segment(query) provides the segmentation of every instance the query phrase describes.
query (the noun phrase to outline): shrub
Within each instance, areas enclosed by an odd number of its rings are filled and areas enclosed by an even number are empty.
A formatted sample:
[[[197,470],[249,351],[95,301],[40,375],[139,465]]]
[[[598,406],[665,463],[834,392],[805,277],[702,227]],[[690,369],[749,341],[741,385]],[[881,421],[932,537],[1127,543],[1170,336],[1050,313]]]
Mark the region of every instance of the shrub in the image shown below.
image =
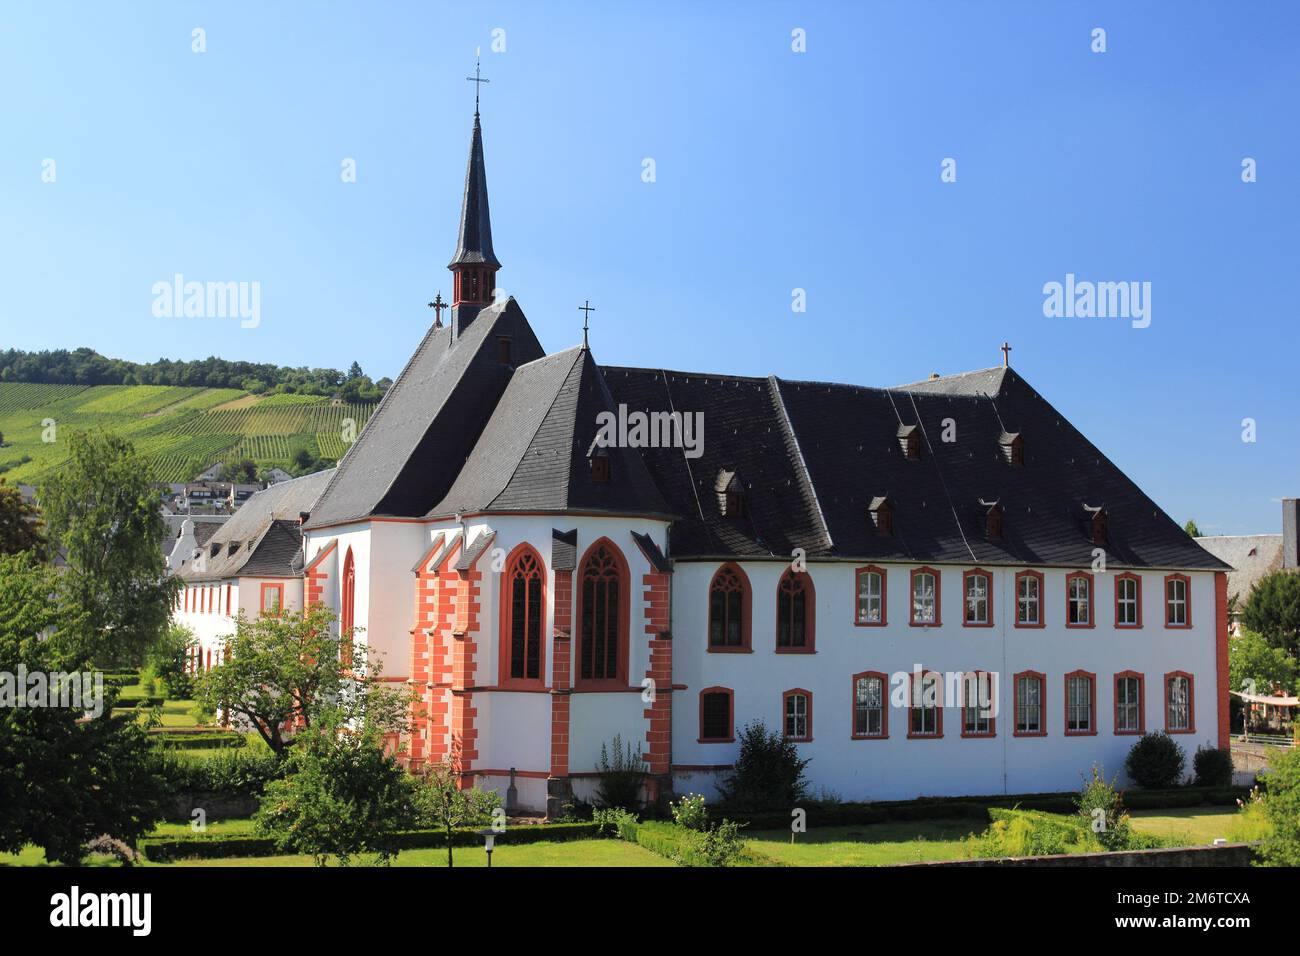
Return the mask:
[[[1270,768],[1264,779],[1263,807],[1270,831],[1261,844],[1261,853],[1267,866],[1300,866],[1300,750],[1290,749],[1270,762]]]
[[[988,812],[992,822],[985,833],[969,837],[964,842],[969,853],[980,858],[1051,855],[1073,853],[1100,852],[1105,848],[1081,817],[1064,817],[1039,811],[1014,809],[990,808]]]
[[[706,831],[709,825],[708,813],[703,796],[698,794],[686,794],[675,804],[670,804],[670,811],[675,822],[680,826],[693,831]]]
[[[745,845],[739,834],[741,825],[734,821],[724,820],[718,825],[693,833],[691,845],[708,866],[721,867],[730,866],[740,857]]]
[[[1220,787],[1231,785],[1234,768],[1230,748],[1216,748],[1198,747],[1193,759],[1193,766],[1196,784],[1202,786]]]
[[[171,699],[189,699],[193,694],[194,688],[192,676],[187,669],[189,651],[195,646],[195,637],[192,630],[182,625],[172,624],[147,651],[145,666],[141,673],[141,684]]]
[[[779,734],[768,731],[762,722],[751,722],[741,732],[740,753],[731,776],[719,787],[723,804],[749,811],[774,810],[790,810],[806,797],[807,787],[804,771],[809,761],[800,757],[794,744]]]
[[[1163,731],[1145,733],[1133,746],[1126,760],[1125,767],[1130,777],[1142,788],[1151,789],[1171,788],[1182,783],[1186,759],[1184,751],[1173,738]]]
[[[609,748],[602,742],[599,763],[599,783],[597,793],[597,804],[603,807],[615,807],[630,811],[640,807],[640,794],[644,773],[644,767],[639,746],[634,753],[631,743],[624,746],[620,735],[615,734]]]
[[[1124,809],[1120,793],[1115,789],[1113,780],[1108,783],[1099,767],[1094,764],[1091,770],[1091,778],[1086,780],[1076,803],[1078,816],[1107,851],[1130,848],[1132,834],[1129,818]]]
[[[593,809],[592,821],[596,826],[597,835],[617,837],[629,842],[636,842],[636,827],[638,820],[635,814],[620,808],[612,807]]]
[[[284,777],[285,763],[267,750],[252,752],[254,748],[247,749],[225,751],[207,758],[196,758],[170,753],[157,753],[158,774],[165,780],[169,793],[207,792],[228,796],[260,797],[269,782]]]

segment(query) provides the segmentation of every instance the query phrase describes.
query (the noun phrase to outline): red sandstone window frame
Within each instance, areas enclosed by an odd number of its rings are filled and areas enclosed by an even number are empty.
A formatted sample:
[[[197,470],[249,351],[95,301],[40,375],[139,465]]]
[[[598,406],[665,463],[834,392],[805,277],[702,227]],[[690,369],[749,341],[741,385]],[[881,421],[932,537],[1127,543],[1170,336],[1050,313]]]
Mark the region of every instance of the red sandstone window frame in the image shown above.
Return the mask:
[[[851,707],[850,720],[851,740],[882,740],[889,738],[889,708],[890,684],[888,675],[882,672],[872,671],[865,671],[852,675],[850,703]],[[880,734],[859,733],[857,718],[858,714],[857,698],[858,682],[863,679],[878,679],[881,683],[881,730]]]
[[[776,614],[774,640],[775,652],[779,654],[815,654],[816,628],[816,598],[812,575],[808,572],[797,572],[792,568],[787,568],[778,580],[775,597],[776,607]],[[780,642],[781,630],[781,597],[787,581],[798,584],[804,595],[804,644],[798,646],[794,645],[782,646]],[[790,620],[793,640],[793,597]]]
[[[922,566],[911,570],[909,574],[909,590],[908,594],[909,612],[909,625],[913,627],[942,627],[941,602],[941,584],[942,578],[940,570],[927,566]],[[916,617],[916,578],[923,574],[932,575],[934,580],[934,621],[918,621]]]
[[[939,739],[943,737],[944,695],[943,675],[938,672],[923,669],[918,673],[909,674],[909,691],[907,711],[907,739]],[[929,678],[933,678],[935,682],[935,728],[933,732],[914,731],[914,715],[917,710],[928,709],[922,699],[922,704],[918,707],[916,701],[917,691],[920,687],[922,695],[925,681]]]
[[[578,565],[575,578],[574,634],[577,642],[572,689],[576,692],[593,692],[628,689],[629,626],[631,610],[631,593],[629,564],[621,549],[607,537],[602,536],[589,546]],[[618,657],[615,678],[584,678],[582,674],[585,643],[584,628],[585,618],[584,583],[589,564],[603,546],[612,558],[617,571],[619,612],[616,624],[616,648]]]
[[[1092,573],[1081,571],[1074,571],[1065,576],[1065,595],[1066,603],[1065,626],[1069,629],[1090,629],[1095,627],[1096,620],[1095,609],[1095,580]],[[1072,582],[1079,579],[1085,580],[1088,584],[1087,593],[1087,622],[1077,623],[1071,623],[1070,619],[1071,603],[1071,588]]]
[[[710,580],[706,603],[706,649],[708,653],[752,653],[752,587],[747,575],[737,562],[725,562],[717,568]],[[712,644],[713,626],[713,594],[725,572],[734,575],[739,585],[741,626],[740,627],[740,644],[736,645],[723,644],[719,645]],[[727,621],[724,620],[724,641],[726,625]]]
[[[1064,735],[1068,737],[1097,736],[1097,682],[1095,673],[1077,669],[1064,675],[1063,679]],[[1089,693],[1089,716],[1088,720],[1089,726],[1087,730],[1070,730],[1070,706],[1071,702],[1070,685],[1072,680],[1087,680]]]
[[[284,587],[282,583],[263,582],[260,587],[259,604],[260,613],[264,614],[271,613],[278,614],[284,610]],[[275,608],[268,610],[267,595],[273,591],[277,593],[277,603]]]
[[[781,728],[784,739],[794,742],[811,742],[813,738],[813,696],[811,692],[802,688],[793,688],[783,692],[782,696],[781,717]],[[787,703],[789,699],[796,696],[802,696],[806,699],[805,724],[805,733],[803,736],[787,734]]]
[[[702,689],[699,695],[699,736],[697,742],[702,744],[729,743],[734,742],[734,689],[720,686],[713,686]],[[705,737],[704,701],[707,695],[723,695],[727,698],[728,706],[728,725],[726,735],[722,737]]]
[[[547,567],[538,551],[526,542],[522,542],[507,555],[500,581],[499,595],[498,686],[517,688],[523,687],[536,688],[544,686],[546,670]],[[539,602],[540,620],[538,626],[537,677],[528,677],[527,632],[525,628],[523,677],[511,677],[513,658],[513,590],[515,574],[526,557],[535,563],[539,585]]]
[[[974,628],[990,628],[994,626],[994,609],[993,576],[989,571],[978,567],[962,572],[962,619],[963,627]],[[986,612],[984,621],[971,621],[970,616],[971,608],[968,593],[969,580],[975,577],[981,577],[985,579],[986,593]]]
[[[1130,630],[1143,629],[1143,584],[1141,576],[1131,571],[1127,571],[1116,575],[1114,582],[1114,625],[1117,629]],[[1121,623],[1120,616],[1120,604],[1121,584],[1125,581],[1135,581],[1135,623]]]
[[[1048,712],[1046,675],[1041,672],[1030,670],[1013,674],[1012,697],[1012,728],[1014,737],[1047,737],[1047,718]],[[1037,731],[1021,730],[1019,726],[1020,698],[1020,685],[1022,679],[1036,681],[1039,689],[1038,716],[1039,729]]]
[[[887,626],[887,569],[872,565],[868,565],[855,569],[854,582],[854,625],[858,627],[882,627]],[[871,574],[879,575],[880,583],[880,619],[876,621],[866,621],[861,619],[860,611],[861,589],[861,580],[863,576]]]
[[[1139,736],[1145,733],[1145,678],[1143,673],[1131,670],[1124,670],[1113,675],[1113,734],[1121,736]],[[1122,729],[1119,709],[1121,704],[1119,687],[1121,680],[1137,680],[1137,729]]]
[[[1178,734],[1196,734],[1195,719],[1195,678],[1191,673],[1184,671],[1171,671],[1164,675],[1162,683],[1162,697],[1164,705],[1164,718],[1165,732],[1171,735]],[[1181,678],[1187,680],[1187,709],[1188,715],[1186,728],[1172,728],[1170,722],[1170,680],[1174,678]]]
[[[1162,589],[1164,612],[1164,625],[1166,629],[1175,629],[1179,630],[1190,629],[1192,625],[1191,602],[1192,589],[1190,576],[1177,573],[1172,573],[1165,576]],[[1183,582],[1183,600],[1184,619],[1183,623],[1171,623],[1171,611],[1174,603],[1169,594],[1170,585],[1174,582]]]
[[[230,617],[231,615],[232,586],[229,582],[225,586],[225,616]]]
[[[1014,602],[1015,602],[1013,626],[1019,629],[1041,629],[1045,627],[1044,601],[1045,597],[1044,574],[1031,569],[1025,569],[1017,572],[1014,579],[1015,585]],[[1037,595],[1035,604],[1037,615],[1036,621],[1031,623],[1020,621],[1020,582],[1024,579],[1034,579],[1037,584]]]
[[[1000,690],[996,673],[977,670],[962,674],[961,689],[962,699],[959,706],[961,722],[961,737],[974,739],[993,738],[997,737],[997,713]],[[974,686],[978,689],[980,678],[987,678],[992,712],[987,716],[988,726],[987,731],[967,731],[967,710],[971,709],[968,697],[969,687]],[[978,705],[978,695],[975,703]]]

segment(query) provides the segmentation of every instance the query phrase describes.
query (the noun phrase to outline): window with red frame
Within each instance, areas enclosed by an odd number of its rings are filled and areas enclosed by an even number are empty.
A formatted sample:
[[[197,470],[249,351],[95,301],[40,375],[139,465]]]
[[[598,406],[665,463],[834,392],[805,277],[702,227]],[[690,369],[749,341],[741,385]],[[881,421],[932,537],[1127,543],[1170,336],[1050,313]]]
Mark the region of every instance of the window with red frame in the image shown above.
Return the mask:
[[[700,741],[723,742],[733,740],[733,694],[729,689],[719,688],[709,688],[701,693],[700,712]]]
[[[748,589],[740,571],[734,565],[723,565],[715,574],[710,586],[709,599],[709,648],[746,648],[749,643],[749,630],[747,626],[748,604]]]
[[[965,595],[963,624],[967,626],[989,626],[992,622],[992,598],[991,577],[988,573],[976,570],[967,572],[963,575]]]
[[[791,741],[809,741],[812,736],[812,719],[811,694],[804,690],[791,690],[783,694],[783,706],[784,718],[783,722],[784,736]]]
[[[909,718],[909,737],[918,737],[941,736],[941,691],[939,675],[931,672],[912,677],[912,697]]]
[[[1115,734],[1141,734],[1144,726],[1143,711],[1143,680],[1140,674],[1126,673],[1117,675],[1115,679]]]
[[[911,572],[911,624],[916,625],[937,625],[939,621],[939,573],[930,569],[918,569]]]
[[[882,625],[886,624],[885,609],[885,591],[886,571],[877,568],[869,567],[856,570],[856,623],[860,625]]]
[[[1166,676],[1165,682],[1166,690],[1166,730],[1170,733],[1190,732],[1194,731],[1193,716],[1193,684],[1191,674],[1174,673]]]
[[[1186,577],[1179,575],[1171,575],[1165,580],[1166,606],[1165,622],[1167,627],[1187,627],[1189,623],[1189,581]]]
[[[533,551],[529,549],[520,552],[510,564],[505,578],[509,591],[507,610],[508,619],[505,633],[508,640],[508,677],[513,680],[541,680],[543,602],[543,583],[541,562]]]
[[[785,572],[778,585],[777,608],[777,631],[776,642],[778,650],[811,650],[813,645],[813,611],[810,576],[806,573],[797,573],[792,569]]]
[[[261,609],[263,613],[275,614],[281,610],[283,602],[283,586],[278,584],[272,585],[263,585],[261,595]]]
[[[1092,619],[1091,611],[1092,597],[1091,586],[1092,582],[1090,576],[1082,573],[1078,573],[1067,576],[1067,626],[1086,627],[1091,625]]]
[[[1070,735],[1085,735],[1095,733],[1095,679],[1093,675],[1081,672],[1075,672],[1065,676],[1066,717],[1065,734]]]
[[[1017,573],[1016,580],[1016,627],[1041,627],[1043,623],[1042,614],[1042,576],[1031,570]]]
[[[1015,675],[1015,734],[1025,736],[1045,735],[1046,731],[1045,718],[1045,689],[1043,675],[1030,673]]]
[[[887,737],[886,684],[885,674],[868,673],[854,676],[853,736],[861,738],[880,737]]]
[[[623,589],[622,566],[612,551],[602,543],[587,559],[583,568],[581,588],[580,676],[582,680],[619,680],[622,673],[620,659],[621,647],[621,620],[625,610],[620,603]]]
[[[1115,580],[1116,594],[1116,627],[1139,627],[1141,623],[1141,581],[1136,575],[1126,573],[1118,576]]]

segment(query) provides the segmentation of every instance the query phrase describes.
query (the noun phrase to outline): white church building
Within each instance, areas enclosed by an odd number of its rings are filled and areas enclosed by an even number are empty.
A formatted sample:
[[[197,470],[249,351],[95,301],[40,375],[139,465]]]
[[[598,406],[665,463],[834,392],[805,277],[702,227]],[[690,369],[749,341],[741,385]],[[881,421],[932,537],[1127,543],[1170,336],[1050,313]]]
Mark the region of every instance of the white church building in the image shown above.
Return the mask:
[[[520,806],[555,813],[567,800],[592,797],[601,747],[617,736],[641,751],[649,800],[684,791],[711,793],[737,757],[741,728],[756,720],[796,741],[813,788],[850,800],[1074,790],[1094,762],[1116,774],[1139,733],[1165,729],[1187,749],[1228,744],[1225,565],[1202,548],[1009,366],[884,388],[599,365],[587,343],[547,355],[514,297],[498,299],[481,128],[476,111],[457,243],[449,323],[437,319],[336,471],[271,487],[248,502],[219,533],[228,549],[244,514],[297,538],[301,555],[274,567],[289,576],[281,607],[324,602],[383,659],[385,675],[413,689],[412,731],[400,748],[412,767],[451,754],[467,783],[505,790],[513,773]],[[185,570],[189,588],[237,588],[239,607],[266,609],[267,564]],[[697,447],[676,427],[704,417]],[[279,493],[296,516],[258,500]]]

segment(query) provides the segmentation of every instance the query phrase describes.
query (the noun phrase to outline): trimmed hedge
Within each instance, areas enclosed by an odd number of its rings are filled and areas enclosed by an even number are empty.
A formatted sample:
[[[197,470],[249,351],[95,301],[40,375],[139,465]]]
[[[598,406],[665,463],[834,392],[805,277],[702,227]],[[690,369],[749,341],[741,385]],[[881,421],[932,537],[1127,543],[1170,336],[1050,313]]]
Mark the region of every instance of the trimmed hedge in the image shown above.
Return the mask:
[[[1060,814],[1075,814],[1077,792],[1061,793],[1037,793],[980,797],[926,797],[913,800],[864,803],[810,804],[805,807],[808,827],[822,827],[942,819],[975,819],[986,821],[991,808],[1034,810]],[[1249,788],[1188,786],[1165,790],[1129,790],[1122,792],[1126,809],[1163,809],[1205,806],[1233,806],[1238,799],[1248,799]],[[749,813],[717,805],[716,810],[731,819],[748,824],[749,830],[782,830],[790,828],[791,813]]]
[[[168,862],[181,859],[213,859],[233,857],[267,857],[281,854],[271,839],[258,837],[213,837],[197,835],[183,838],[146,838],[140,842],[140,850],[150,862]],[[597,837],[596,825],[592,823],[558,823],[556,824],[514,826],[497,835],[496,842],[503,845],[521,845],[545,841],[561,841]],[[402,849],[442,848],[446,845],[444,831],[422,830],[405,832],[398,835],[397,844]],[[475,830],[458,830],[453,833],[452,846],[482,846],[485,838]]]

